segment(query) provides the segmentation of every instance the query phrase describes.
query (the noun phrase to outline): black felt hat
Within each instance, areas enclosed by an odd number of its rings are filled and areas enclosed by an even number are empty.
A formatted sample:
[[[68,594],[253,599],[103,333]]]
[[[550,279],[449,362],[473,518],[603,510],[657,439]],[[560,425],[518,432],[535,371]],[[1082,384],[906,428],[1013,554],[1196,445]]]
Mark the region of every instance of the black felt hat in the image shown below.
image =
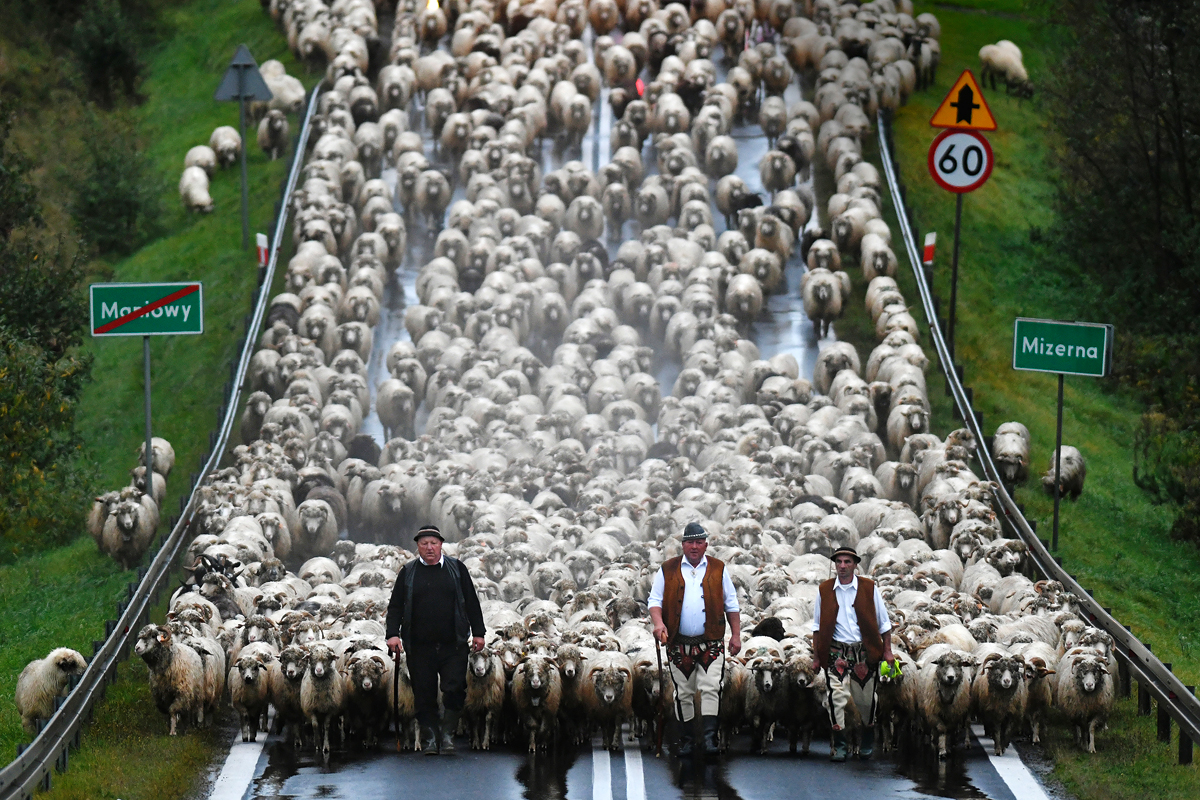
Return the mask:
[[[839,555],[847,555],[852,557],[856,563],[861,563],[861,558],[854,547],[844,546],[836,549],[831,555],[831,560],[836,560]]]
[[[425,525],[419,530],[414,538],[414,541],[418,541],[425,536],[434,536],[444,542],[445,540],[438,527],[431,525]]]
[[[683,534],[683,541],[691,541],[706,540],[708,535],[702,526],[696,522],[690,522],[685,527]]]

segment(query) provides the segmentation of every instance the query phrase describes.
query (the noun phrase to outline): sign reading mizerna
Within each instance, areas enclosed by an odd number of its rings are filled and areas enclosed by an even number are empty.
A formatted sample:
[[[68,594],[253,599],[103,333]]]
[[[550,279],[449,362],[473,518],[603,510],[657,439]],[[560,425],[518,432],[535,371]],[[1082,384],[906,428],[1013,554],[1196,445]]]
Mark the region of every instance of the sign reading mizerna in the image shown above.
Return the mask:
[[[1013,369],[1102,377],[1108,374],[1111,361],[1113,326],[1106,324],[1068,322],[1023,318],[1018,318],[1015,323]]]

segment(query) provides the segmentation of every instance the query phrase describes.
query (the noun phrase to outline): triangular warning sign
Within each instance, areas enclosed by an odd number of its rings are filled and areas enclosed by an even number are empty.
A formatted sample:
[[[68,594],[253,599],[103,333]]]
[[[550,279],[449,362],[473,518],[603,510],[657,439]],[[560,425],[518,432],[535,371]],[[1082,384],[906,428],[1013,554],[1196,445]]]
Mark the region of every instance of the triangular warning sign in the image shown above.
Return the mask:
[[[970,69],[966,69],[955,83],[933,116],[930,123],[932,127],[969,129],[987,131],[997,130],[997,124]]]

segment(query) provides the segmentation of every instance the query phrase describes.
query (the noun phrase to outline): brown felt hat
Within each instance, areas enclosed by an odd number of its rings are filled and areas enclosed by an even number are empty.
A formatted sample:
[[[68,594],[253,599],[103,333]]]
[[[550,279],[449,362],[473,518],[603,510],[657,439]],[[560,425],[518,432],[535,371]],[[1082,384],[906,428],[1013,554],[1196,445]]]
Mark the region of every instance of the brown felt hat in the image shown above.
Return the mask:
[[[861,563],[861,558],[855,549],[855,548],[847,546],[836,548],[831,555],[831,560],[835,561],[839,555],[847,555],[852,557],[856,563]]]

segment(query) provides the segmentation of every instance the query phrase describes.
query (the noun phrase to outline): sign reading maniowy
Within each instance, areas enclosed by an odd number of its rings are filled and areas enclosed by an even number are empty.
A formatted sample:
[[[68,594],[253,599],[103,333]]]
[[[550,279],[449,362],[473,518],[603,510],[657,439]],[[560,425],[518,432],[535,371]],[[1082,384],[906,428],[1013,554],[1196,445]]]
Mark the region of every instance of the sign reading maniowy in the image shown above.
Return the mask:
[[[203,333],[203,317],[202,284],[198,282],[182,283],[129,283],[93,284],[89,286],[91,330],[93,336],[141,336]]]

